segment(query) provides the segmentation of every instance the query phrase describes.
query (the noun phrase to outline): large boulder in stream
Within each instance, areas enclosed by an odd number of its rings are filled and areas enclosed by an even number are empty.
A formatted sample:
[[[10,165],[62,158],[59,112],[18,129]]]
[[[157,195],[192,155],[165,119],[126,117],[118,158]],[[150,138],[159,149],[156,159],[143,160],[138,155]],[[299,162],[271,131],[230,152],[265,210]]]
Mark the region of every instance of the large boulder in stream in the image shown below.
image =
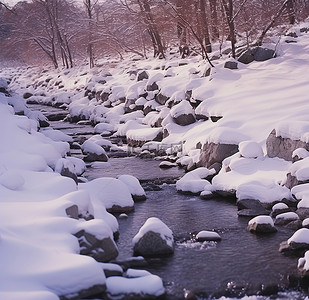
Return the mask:
[[[279,251],[287,255],[298,256],[303,255],[308,249],[309,251],[309,229],[305,228],[300,228],[302,229],[297,230],[288,240],[281,243],[280,246]]]
[[[159,218],[151,217],[146,221],[139,231],[132,240],[134,253],[136,255],[148,256],[153,257],[173,254],[174,250],[174,244],[173,233]]]

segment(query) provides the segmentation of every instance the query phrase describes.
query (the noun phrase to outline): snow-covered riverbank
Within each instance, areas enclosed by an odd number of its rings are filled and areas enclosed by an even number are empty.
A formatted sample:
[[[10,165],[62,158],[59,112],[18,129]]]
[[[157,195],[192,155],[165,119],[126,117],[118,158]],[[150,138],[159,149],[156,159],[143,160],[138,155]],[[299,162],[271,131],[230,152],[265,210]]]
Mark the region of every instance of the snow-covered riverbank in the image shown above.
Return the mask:
[[[235,62],[226,56],[214,61],[215,66],[207,77],[203,76],[207,65],[197,57],[186,60],[172,59],[168,61],[155,60],[118,62],[111,71],[98,67],[88,72],[85,67],[61,71],[44,70],[36,68],[3,69],[0,75],[11,82],[7,88],[5,80],[1,81],[0,105],[1,139],[0,191],[1,195],[0,242],[1,255],[0,294],[3,299],[25,299],[57,299],[57,295],[69,298],[76,293],[93,294],[93,289],[99,293],[106,289],[106,280],[102,266],[89,257],[79,255],[80,246],[75,236],[82,231],[95,236],[100,240],[109,240],[110,247],[114,247],[113,235],[118,229],[118,222],[105,210],[117,205],[120,191],[123,206],[132,208],[134,204],[130,192],[122,181],[117,179],[110,180],[102,179],[77,186],[73,180],[60,176],[62,169],[67,168],[77,173],[83,163],[65,157],[69,149],[68,141],[64,142],[65,137],[56,134],[55,141],[48,137],[48,132],[38,132],[38,119],[43,125],[44,117],[28,110],[24,105],[25,101],[67,107],[72,121],[89,120],[96,124],[95,131],[103,135],[124,136],[131,146],[138,146],[144,155],[163,153],[175,155],[179,163],[191,169],[201,166],[211,170],[194,171],[178,185],[186,188],[185,192],[201,192],[205,198],[215,193],[236,194],[238,200],[259,200],[267,210],[275,203],[283,200],[295,210],[298,200],[298,214],[302,220],[309,217],[308,192],[306,183],[309,179],[308,168],[309,145],[308,134],[309,122],[308,81],[309,42],[308,23],[291,30],[299,37],[283,36],[280,40],[273,38],[265,47],[276,49],[276,57],[265,61],[255,61],[249,64],[237,63],[237,69],[227,68],[226,61]],[[105,154],[103,150],[97,150],[101,139],[87,143],[90,148],[99,155]],[[158,295],[164,291],[156,277],[153,293]],[[109,196],[107,202],[102,201],[96,192],[102,188]],[[213,167],[217,173],[210,184],[204,177],[214,174]],[[67,218],[75,213],[78,207],[77,218]],[[96,218],[87,221],[89,214]],[[294,229],[302,226],[297,222]],[[19,117],[13,113],[25,114]],[[292,161],[302,159],[301,163]]]

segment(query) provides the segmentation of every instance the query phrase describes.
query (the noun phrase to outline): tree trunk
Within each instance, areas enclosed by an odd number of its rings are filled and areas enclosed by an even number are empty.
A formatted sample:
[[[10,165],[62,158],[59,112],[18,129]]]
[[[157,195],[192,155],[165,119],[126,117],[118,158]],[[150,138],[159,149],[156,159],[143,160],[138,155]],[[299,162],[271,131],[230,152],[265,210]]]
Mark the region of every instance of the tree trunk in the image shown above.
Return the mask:
[[[217,40],[219,37],[219,33],[218,26],[219,26],[217,10],[217,0],[209,0],[210,9],[211,25],[211,35],[212,39]]]
[[[289,0],[286,4],[285,8],[288,14],[288,17],[290,24],[295,24],[295,13],[294,4],[294,0]]]
[[[144,20],[148,28],[147,30],[151,38],[154,50],[154,57],[164,58],[165,57],[164,52],[164,48],[162,43],[160,34],[159,33],[156,25],[153,18],[148,0],[138,0],[138,3],[143,14]]]
[[[236,54],[236,46],[235,48],[236,41],[235,28],[233,14],[233,0],[221,0],[221,2],[226,18],[227,23],[229,28],[229,36],[228,38],[230,39],[232,51],[232,57],[235,58]]]
[[[212,51],[211,43],[209,34],[208,21],[207,23],[206,9],[205,0],[199,0],[199,6],[201,17],[202,30],[203,34],[203,39],[205,44],[205,48],[207,53],[211,53]]]

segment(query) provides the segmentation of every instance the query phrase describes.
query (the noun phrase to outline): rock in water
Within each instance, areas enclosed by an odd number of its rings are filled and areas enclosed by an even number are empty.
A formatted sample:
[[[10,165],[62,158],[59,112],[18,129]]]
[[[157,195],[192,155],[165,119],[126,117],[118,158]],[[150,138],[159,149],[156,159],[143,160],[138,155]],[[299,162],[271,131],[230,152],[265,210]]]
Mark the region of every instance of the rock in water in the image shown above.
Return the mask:
[[[135,255],[150,256],[157,256],[173,254],[174,250],[174,243],[173,234],[171,230],[159,219],[154,217],[150,217],[140,229],[136,236],[132,240],[134,248],[133,249]]]
[[[269,216],[257,216],[249,221],[247,230],[251,232],[252,233],[261,234],[266,233],[264,234],[277,232],[277,230],[274,226],[274,224],[272,218]]]

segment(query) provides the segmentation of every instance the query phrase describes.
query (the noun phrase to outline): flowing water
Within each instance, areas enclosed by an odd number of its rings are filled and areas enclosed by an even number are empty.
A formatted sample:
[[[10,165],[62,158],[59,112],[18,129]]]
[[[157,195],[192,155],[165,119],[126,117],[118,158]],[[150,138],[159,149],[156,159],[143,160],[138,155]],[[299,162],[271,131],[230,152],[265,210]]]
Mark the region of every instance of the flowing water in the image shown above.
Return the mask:
[[[165,170],[159,168],[159,161],[153,160],[145,160],[135,157],[111,158],[108,167],[88,168],[84,176],[90,180],[104,176],[110,176],[115,177],[121,174],[132,174],[141,180],[146,190],[147,197],[146,201],[135,204],[135,211],[129,214],[127,219],[119,219],[120,235],[117,242],[120,254],[117,260],[124,260],[133,255],[131,241],[140,228],[149,217],[158,217],[173,231],[175,239],[175,253],[168,257],[148,260],[148,265],[143,268],[161,277],[164,281],[169,299],[183,299],[184,289],[193,291],[202,299],[223,296],[242,296],[246,294],[255,294],[264,289],[264,293],[275,291],[277,286],[283,289],[290,288],[297,273],[297,258],[283,256],[278,250],[280,242],[288,239],[294,231],[280,226],[275,234],[259,236],[249,233],[246,229],[249,218],[237,217],[237,208],[234,202],[223,199],[203,200],[198,197],[178,194],[174,184],[163,184],[153,190],[154,183],[171,182],[183,175],[183,170],[176,168]],[[61,122],[53,122],[51,126],[75,137],[88,136],[94,131],[91,126],[78,125]],[[219,243],[211,242],[197,243],[188,238],[190,233],[202,230],[214,230],[219,233],[222,239]],[[274,296],[271,299],[305,299],[305,294],[290,292],[286,294]],[[149,189],[149,181],[152,185]],[[43,108],[48,111],[48,107]]]

